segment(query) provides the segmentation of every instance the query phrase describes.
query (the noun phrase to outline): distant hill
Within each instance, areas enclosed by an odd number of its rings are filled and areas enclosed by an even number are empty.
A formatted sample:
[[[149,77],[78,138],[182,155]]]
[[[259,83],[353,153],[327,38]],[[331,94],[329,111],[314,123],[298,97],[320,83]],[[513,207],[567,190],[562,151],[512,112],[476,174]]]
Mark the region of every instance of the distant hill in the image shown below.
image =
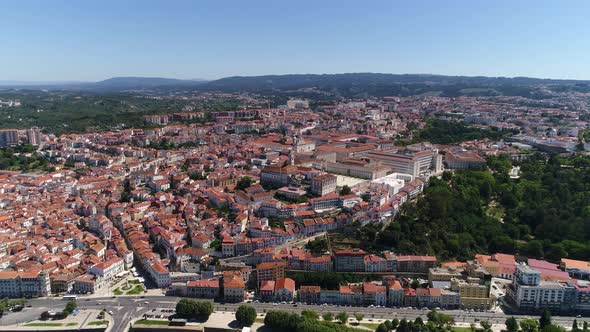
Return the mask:
[[[451,76],[424,74],[393,74],[371,73],[346,73],[342,74],[300,74],[278,75],[254,76],[247,77],[241,76],[228,77],[209,82],[208,87],[228,88],[235,89],[239,88],[250,89],[266,89],[270,88],[281,89],[289,89],[306,87],[351,86],[402,84],[455,84],[478,85],[526,85],[549,84],[561,84],[590,83],[590,81],[562,80],[521,77],[509,78],[505,77],[465,76]]]
[[[217,91],[226,92],[248,92],[322,99],[330,97],[336,98],[347,97],[361,98],[371,96],[381,97],[386,96],[436,95],[453,97],[462,95],[475,96],[487,96],[502,95],[525,96],[535,98],[545,98],[547,91],[539,86],[549,86],[556,91],[569,91],[590,92],[590,81],[565,80],[522,77],[446,76],[442,75],[420,74],[347,73],[341,74],[301,74],[250,76],[234,76],[211,81],[199,80],[187,80],[153,77],[116,77],[97,82],[57,82],[53,84],[4,84],[0,80],[0,89],[5,88],[38,89],[80,91],[99,93],[137,91],[164,93],[181,90]]]
[[[87,87],[94,90],[125,90],[144,89],[177,86],[186,86],[188,87],[200,85],[206,83],[206,81],[198,80],[184,80],[167,78],[149,77],[115,77],[94,83],[90,83]]]
[[[0,81],[0,88],[42,89],[53,90],[89,91],[92,92],[117,92],[133,90],[148,90],[159,89],[186,88],[191,89],[208,82],[204,80],[184,80],[167,78],[151,77],[115,77],[97,82],[27,82],[5,81]]]
[[[505,77],[463,76],[452,76],[421,74],[345,73],[343,74],[324,74],[320,75],[312,74],[274,75],[244,77],[242,76],[229,77],[209,82],[198,88],[214,91],[234,92],[285,93],[310,97],[310,91],[315,92],[320,91],[336,97],[399,96],[406,96],[426,94],[445,96],[476,95],[481,96],[504,95],[516,95],[543,98],[543,93],[538,87],[542,85],[553,85],[566,86],[562,89],[575,89],[583,91],[590,91],[590,81],[543,79],[523,77],[509,78]],[[317,94],[317,98],[323,98],[322,94]]]

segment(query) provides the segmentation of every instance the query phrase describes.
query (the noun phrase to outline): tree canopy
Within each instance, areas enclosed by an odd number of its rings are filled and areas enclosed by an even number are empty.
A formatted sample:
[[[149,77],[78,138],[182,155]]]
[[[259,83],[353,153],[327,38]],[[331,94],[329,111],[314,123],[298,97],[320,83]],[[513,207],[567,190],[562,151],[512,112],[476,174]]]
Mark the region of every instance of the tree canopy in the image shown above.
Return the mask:
[[[211,302],[205,301],[197,301],[189,299],[181,299],[176,306],[176,312],[179,317],[189,319],[198,319],[202,320],[207,319],[213,312],[213,306]]]
[[[238,322],[244,326],[250,326],[255,322],[257,314],[255,308],[249,305],[242,305],[238,307],[238,308],[235,315]]]
[[[527,160],[517,164],[521,171],[521,179],[511,179],[508,173],[512,167],[511,161],[505,156],[488,158],[489,169],[471,169],[445,173],[442,179],[432,178],[424,193],[415,203],[405,204],[394,220],[376,238],[371,244],[378,250],[393,248],[396,252],[435,255],[442,259],[454,259],[463,260],[472,259],[476,253],[495,253],[520,254],[530,257],[557,261],[563,257],[584,260],[590,259],[590,175],[590,157],[583,156],[546,158],[539,154],[534,154]]]

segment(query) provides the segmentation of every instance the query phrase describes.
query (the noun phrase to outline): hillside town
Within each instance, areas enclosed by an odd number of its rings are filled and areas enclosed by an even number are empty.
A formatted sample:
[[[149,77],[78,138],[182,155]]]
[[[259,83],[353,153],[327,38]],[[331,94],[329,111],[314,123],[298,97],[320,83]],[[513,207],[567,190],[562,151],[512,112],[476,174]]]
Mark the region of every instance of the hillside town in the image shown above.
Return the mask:
[[[481,253],[466,261],[442,261],[439,257],[406,252],[368,251],[338,238],[364,226],[387,227],[407,204],[414,202],[434,178],[440,178],[444,172],[486,166],[486,157],[504,154],[515,160],[526,159],[532,150],[565,153],[589,148],[582,134],[588,124],[580,110],[588,107],[581,98],[547,102],[517,97],[390,97],[386,98],[337,102],[312,109],[308,100],[289,100],[285,106],[209,113],[186,108],[180,113],[144,115],[146,127],[114,131],[56,135],[42,132],[40,128],[0,130],[0,147],[31,146],[50,163],[52,169],[42,172],[0,171],[0,297],[25,298],[72,294],[114,296],[135,294],[170,295],[214,300],[227,303],[253,302],[298,303],[325,305],[459,309],[480,311],[501,310],[526,313],[547,309],[565,314],[590,313],[590,262],[564,258],[553,262],[500,253]],[[430,116],[447,121],[459,120],[472,127],[508,133],[499,139],[472,139],[454,145],[412,140],[412,128],[424,128]],[[327,274],[354,275],[356,280],[324,287],[294,276]],[[320,244],[319,250],[312,250],[309,244]]]

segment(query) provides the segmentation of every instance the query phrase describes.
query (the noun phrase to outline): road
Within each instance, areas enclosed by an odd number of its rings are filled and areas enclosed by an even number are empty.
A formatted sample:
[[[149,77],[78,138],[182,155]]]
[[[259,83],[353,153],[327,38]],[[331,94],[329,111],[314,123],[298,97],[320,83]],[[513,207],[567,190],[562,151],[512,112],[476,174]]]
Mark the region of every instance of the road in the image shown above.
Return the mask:
[[[146,296],[142,298],[138,296],[121,296],[116,298],[109,297],[103,298],[92,298],[79,297],[77,302],[79,309],[105,309],[112,312],[114,323],[111,331],[123,331],[132,319],[140,317],[155,308],[174,308],[180,298],[171,296]],[[313,310],[321,314],[327,312],[338,313],[344,310],[350,314],[361,313],[367,318],[384,319],[409,319],[413,320],[418,317],[426,320],[427,310],[355,307],[347,307],[312,305],[299,305],[295,306],[291,304],[280,305],[274,305],[270,303],[249,303],[260,313],[267,312],[271,310],[283,310],[291,312],[299,312],[303,310]],[[40,298],[27,301],[32,306],[18,313],[11,313],[0,319],[0,326],[26,322],[37,319],[42,311],[49,310],[62,310],[67,302],[59,298]],[[453,316],[456,322],[472,323],[485,320],[495,324],[503,324],[508,316],[502,313],[484,312],[467,312],[460,310],[445,310],[445,314]],[[215,310],[234,312],[242,303],[228,303],[224,304],[214,303]],[[571,327],[574,317],[553,316],[552,321],[567,328]],[[538,316],[515,315],[517,319],[531,318],[538,319]],[[577,318],[579,325],[584,321],[590,322],[590,318]]]

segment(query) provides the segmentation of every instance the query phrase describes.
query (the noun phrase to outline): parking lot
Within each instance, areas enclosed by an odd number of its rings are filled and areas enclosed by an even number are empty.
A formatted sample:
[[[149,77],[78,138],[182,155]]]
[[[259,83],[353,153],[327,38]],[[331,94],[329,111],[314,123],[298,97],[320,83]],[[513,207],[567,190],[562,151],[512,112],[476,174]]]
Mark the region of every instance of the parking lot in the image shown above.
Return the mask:
[[[156,308],[144,314],[144,318],[147,319],[169,319],[169,317],[174,315],[175,313],[175,309],[173,308]]]

